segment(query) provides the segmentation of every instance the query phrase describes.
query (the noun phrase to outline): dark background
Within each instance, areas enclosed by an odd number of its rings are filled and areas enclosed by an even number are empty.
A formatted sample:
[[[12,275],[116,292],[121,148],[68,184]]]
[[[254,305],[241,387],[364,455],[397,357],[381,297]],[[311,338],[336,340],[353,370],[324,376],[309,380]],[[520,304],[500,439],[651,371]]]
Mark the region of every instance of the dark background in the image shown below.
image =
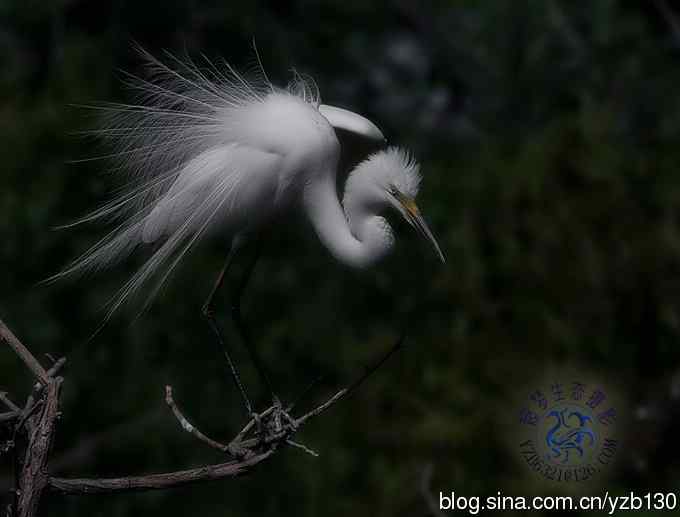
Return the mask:
[[[130,99],[116,70],[141,71],[132,40],[157,54],[163,49],[225,58],[239,69],[253,64],[253,37],[271,80],[285,85],[293,67],[316,78],[326,103],[348,107],[376,121],[390,141],[411,148],[422,163],[424,180],[419,202],[449,259],[444,267],[405,227],[399,227],[399,245],[393,257],[368,272],[357,273],[335,263],[300,219],[287,219],[267,246],[245,300],[245,312],[283,398],[290,399],[315,377],[326,375],[316,399],[343,383],[395,339],[406,321],[410,334],[407,347],[354,396],[305,428],[297,438],[322,454],[318,459],[289,448],[244,479],[228,480],[168,492],[50,500],[50,516],[195,515],[430,515],[421,488],[423,468],[434,469],[431,490],[473,495],[562,493],[563,486],[543,482],[519,461],[507,438],[528,385],[564,368],[605,381],[621,398],[619,426],[625,439],[607,479],[581,485],[578,493],[674,490],[679,482],[680,382],[680,11],[662,1],[353,1],[310,2],[3,0],[0,13],[0,316],[36,353],[68,356],[63,412],[53,458],[54,473],[71,476],[146,473],[222,461],[220,456],[182,432],[163,403],[163,385],[172,383],[177,399],[204,431],[226,440],[244,423],[239,401],[200,316],[200,306],[224,257],[225,242],[208,242],[186,263],[151,310],[135,321],[134,308],[117,316],[92,342],[87,341],[104,317],[102,306],[134,269],[134,260],[102,275],[43,288],[35,285],[103,235],[104,228],[52,231],[106,199],[112,184],[101,162],[68,163],[98,154],[96,143],[73,134],[97,126],[91,114],[71,105]],[[24,397],[32,382],[22,364],[6,349],[0,351],[0,388]],[[236,349],[246,382],[262,406],[267,400],[241,347]],[[8,488],[11,472],[3,458],[0,486]],[[226,296],[219,315],[228,323]]]

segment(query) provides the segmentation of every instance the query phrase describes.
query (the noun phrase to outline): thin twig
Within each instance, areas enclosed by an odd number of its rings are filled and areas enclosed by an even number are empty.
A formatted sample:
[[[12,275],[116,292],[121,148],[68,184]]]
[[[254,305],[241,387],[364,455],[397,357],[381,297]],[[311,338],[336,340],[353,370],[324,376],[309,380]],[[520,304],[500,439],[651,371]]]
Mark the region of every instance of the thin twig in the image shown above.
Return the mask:
[[[188,421],[174,401],[171,387],[166,386],[166,401],[183,428],[210,446],[226,452],[235,447],[252,452],[249,456],[229,462],[186,470],[145,476],[136,476],[105,479],[73,479],[52,477],[49,482],[50,490],[64,494],[89,494],[164,489],[177,487],[196,482],[226,478],[241,474],[275,454],[279,442],[300,448],[315,456],[316,452],[290,439],[292,432],[290,428],[270,433],[262,437],[244,439],[256,425],[256,418],[252,418],[227,447],[207,437]],[[349,387],[339,391],[322,404],[293,422],[297,425],[294,429],[326,410],[348,394],[354,391],[373,373],[389,359],[403,344],[405,336],[402,335],[396,343],[377,361],[366,369]],[[256,416],[260,421],[273,416],[276,408],[273,406]],[[264,452],[253,453],[253,448],[263,448]]]
[[[234,445],[238,443],[242,443],[244,438],[257,423],[257,421],[267,417],[272,414],[275,408],[273,405],[263,412],[257,415],[257,418],[252,418],[249,421],[233,440],[230,444]]]
[[[66,362],[66,357],[62,357],[57,360],[54,363],[50,369],[46,371],[48,377],[52,378],[56,376],[61,370],[65,364]]]
[[[67,450],[53,456],[50,460],[50,473],[55,474],[63,472],[67,469],[71,469],[89,465],[96,459],[98,450],[108,445],[115,440],[122,440],[133,431],[137,432],[142,431],[152,423],[158,421],[160,416],[165,414],[164,408],[159,408],[153,411],[120,423],[112,427],[94,434],[80,437],[76,440],[76,444]],[[0,478],[0,493],[5,493],[12,487],[11,475]]]
[[[166,403],[170,408],[184,430],[212,448],[228,453],[230,452],[229,446],[221,443],[203,434],[200,430],[190,423],[188,419],[184,415],[175,402],[173,396],[172,386],[166,385],[165,390],[166,393],[165,398]]]
[[[29,397],[30,406],[27,402],[27,406],[21,411],[21,417],[15,427],[15,434],[19,430],[26,424],[29,431],[33,431],[32,430],[34,423],[32,418],[35,413],[39,407],[43,404],[42,400],[35,401],[34,403],[32,397]]]
[[[315,451],[300,443],[292,440],[286,440],[286,443],[291,446],[298,448],[311,455],[314,457],[319,457],[319,454]]]
[[[21,408],[14,403],[14,402],[9,399],[7,392],[0,392],[0,401],[4,403],[10,410],[15,411],[21,411]]]
[[[22,411],[22,415],[15,428],[15,433],[25,424],[29,432],[33,429],[35,419],[33,416],[35,412],[40,406],[42,402],[38,397],[41,395],[44,385],[39,382],[37,382],[34,386],[33,390],[27,399],[24,407]],[[54,379],[66,362],[66,358],[62,357],[54,363],[52,367],[46,372],[48,379]]]
[[[441,517],[445,514],[440,510],[436,500],[431,491],[431,484],[434,471],[434,467],[432,463],[428,463],[422,468],[420,483],[420,491],[425,502],[432,517]]]
[[[59,390],[62,382],[62,377],[54,377],[65,364],[65,358],[58,359],[47,372],[0,320],[0,337],[7,341],[35,374],[41,382],[35,386],[23,409],[13,404],[3,393],[0,400],[13,410],[0,415],[9,419],[20,419],[14,430],[21,429],[25,421],[29,440],[24,466],[21,472],[17,502],[18,516],[34,516],[43,489],[47,487],[52,491],[64,494],[89,494],[139,490],[165,489],[202,481],[221,479],[242,474],[273,455],[281,443],[297,447],[314,456],[318,453],[291,439],[300,426],[311,418],[322,413],[348,394],[354,391],[401,347],[404,341],[403,335],[391,349],[346,388],[340,390],[327,400],[298,419],[291,419],[280,406],[272,406],[259,414],[255,414],[232,441],[226,445],[209,438],[188,421],[173,399],[172,387],[166,386],[166,402],[183,428],[211,447],[238,457],[232,461],[169,473],[102,479],[76,479],[48,477],[48,457],[54,432],[54,425],[58,415]],[[281,426],[281,416],[287,416],[287,422]],[[244,455],[235,455],[234,450],[244,451]],[[256,428],[255,437],[246,438]]]
[[[11,412],[0,413],[0,423],[12,422],[13,421],[17,419],[18,419],[21,414],[20,410],[16,411],[9,411]]]
[[[286,411],[291,412],[306,396],[310,394],[313,389],[320,384],[325,377],[325,375],[320,375],[310,382],[291,403],[287,406]]]
[[[317,416],[328,409],[336,403],[345,396],[349,393],[347,388],[343,388],[338,391],[330,398],[326,401],[305,414],[297,419],[296,422],[298,426],[302,425],[309,419]]]
[[[343,398],[354,391],[370,376],[378,369],[395,353],[402,347],[406,337],[403,333],[392,347],[374,363],[366,368],[362,374],[353,382],[349,386],[338,391],[328,400],[297,419],[296,423],[299,427],[309,419],[319,415],[331,407]]]
[[[48,381],[48,374],[42,366],[33,355],[17,337],[10,330],[0,318],[0,341],[6,342],[14,351],[43,385],[46,385]]]

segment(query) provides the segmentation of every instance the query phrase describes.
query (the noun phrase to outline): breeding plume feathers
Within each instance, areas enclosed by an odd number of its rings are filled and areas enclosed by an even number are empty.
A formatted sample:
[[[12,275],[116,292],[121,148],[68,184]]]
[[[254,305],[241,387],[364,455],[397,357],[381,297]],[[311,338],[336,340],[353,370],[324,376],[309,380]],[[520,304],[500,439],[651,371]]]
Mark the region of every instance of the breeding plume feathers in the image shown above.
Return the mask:
[[[180,59],[167,52],[165,63],[139,48],[145,64],[145,78],[126,74],[126,85],[138,94],[132,104],[109,103],[87,107],[103,114],[101,128],[90,132],[104,141],[114,152],[93,159],[113,160],[115,171],[123,176],[125,185],[122,193],[100,208],[67,226],[103,220],[116,221],[117,227],[61,272],[46,281],[53,281],[67,275],[97,271],[125,258],[143,243],[156,245],[156,250],[110,302],[107,318],[127,299],[154,278],[156,284],[150,291],[149,302],[185,254],[203,237],[217,218],[234,222],[230,215],[238,211],[239,197],[244,178],[265,174],[275,168],[280,158],[277,154],[253,148],[237,138],[244,111],[264,102],[271,94],[293,96],[315,107],[319,106],[319,95],[315,85],[297,74],[287,89],[278,89],[269,82],[261,66],[258,74],[248,78],[238,73],[226,62],[215,63],[204,57],[200,67],[188,58]],[[264,196],[264,190],[251,195]]]

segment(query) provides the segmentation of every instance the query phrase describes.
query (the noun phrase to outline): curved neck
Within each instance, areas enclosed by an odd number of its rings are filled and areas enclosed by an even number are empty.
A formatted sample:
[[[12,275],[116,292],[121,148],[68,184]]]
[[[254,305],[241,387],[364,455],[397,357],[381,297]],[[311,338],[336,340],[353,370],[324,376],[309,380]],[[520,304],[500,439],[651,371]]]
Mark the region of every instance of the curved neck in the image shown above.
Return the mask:
[[[308,216],[319,238],[336,259],[351,266],[362,268],[367,267],[374,263],[388,252],[392,245],[392,235],[386,220],[374,214],[370,214],[365,210],[358,210],[348,214],[352,222],[352,229],[337,196],[334,174],[319,176],[307,185],[304,192],[304,205]]]

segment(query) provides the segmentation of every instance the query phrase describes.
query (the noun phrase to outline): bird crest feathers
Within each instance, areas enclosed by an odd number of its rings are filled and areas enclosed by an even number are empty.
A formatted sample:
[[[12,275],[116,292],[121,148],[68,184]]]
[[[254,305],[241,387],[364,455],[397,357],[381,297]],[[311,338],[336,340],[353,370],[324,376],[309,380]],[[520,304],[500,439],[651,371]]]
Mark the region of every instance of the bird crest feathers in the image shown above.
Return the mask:
[[[411,154],[402,148],[391,146],[386,149],[373,153],[356,167],[348,178],[346,186],[346,193],[360,188],[365,181],[372,181],[384,190],[396,189],[402,194],[410,198],[415,198],[418,193],[421,180],[421,176],[419,164]]]

